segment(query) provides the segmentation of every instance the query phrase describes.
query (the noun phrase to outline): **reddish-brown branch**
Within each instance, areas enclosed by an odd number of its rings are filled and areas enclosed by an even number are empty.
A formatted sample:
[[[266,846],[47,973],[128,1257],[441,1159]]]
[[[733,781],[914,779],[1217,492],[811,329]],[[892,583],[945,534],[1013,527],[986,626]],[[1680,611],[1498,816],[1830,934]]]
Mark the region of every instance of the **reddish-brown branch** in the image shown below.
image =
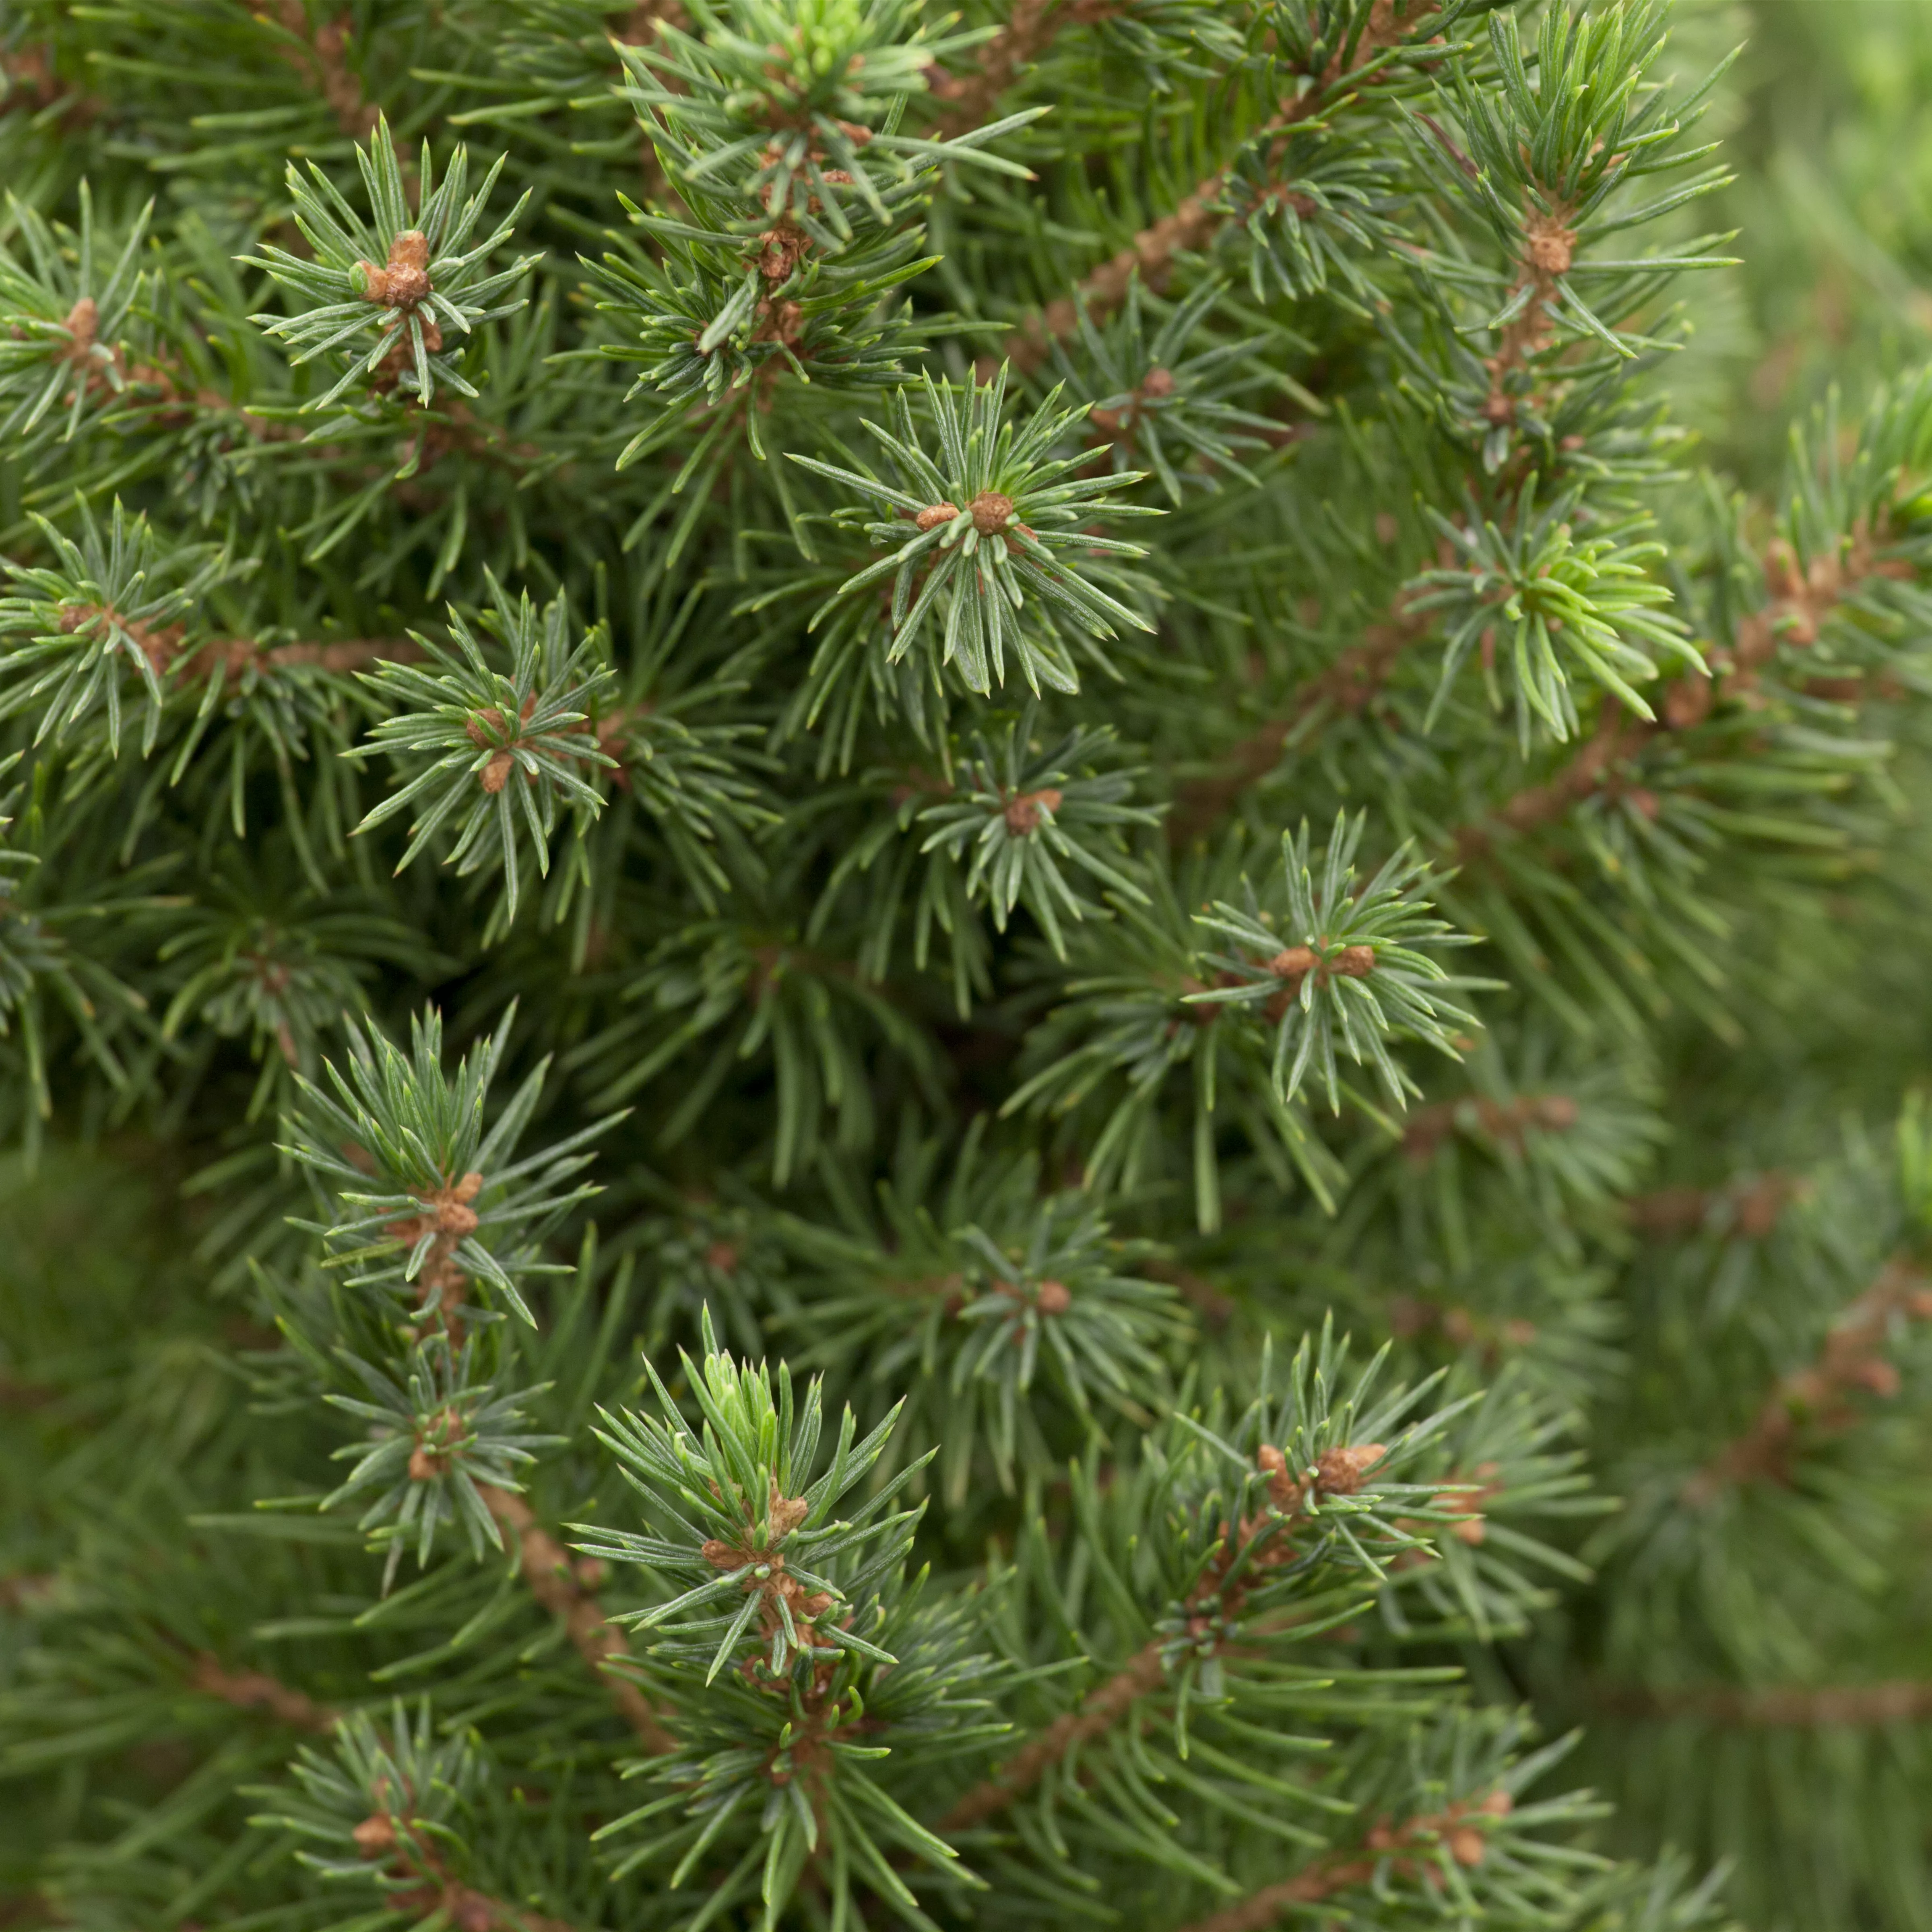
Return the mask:
[[[1150,1642],[1123,1668],[1084,1700],[1078,1711],[1064,1713],[1018,1753],[997,1774],[966,1793],[940,1822],[940,1830],[953,1834],[970,1829],[1010,1806],[1079,1744],[1107,1732],[1139,1699],[1159,1689],[1164,1677],[1160,1646]]]
[[[57,1592],[58,1579],[50,1574],[20,1573],[0,1577],[0,1608],[14,1610],[29,1610],[51,1602]]]
[[[1616,700],[1605,700],[1595,733],[1549,782],[1520,790],[1487,818],[1462,827],[1452,836],[1450,844],[1450,862],[1460,866],[1489,856],[1502,834],[1522,835],[1563,818],[1577,804],[1616,782],[1620,766],[1642,748],[1660,728],[1641,719],[1627,719]]]
[[[332,1732],[340,1720],[338,1712],[272,1677],[255,1671],[229,1671],[210,1653],[200,1653],[196,1658],[188,1680],[195,1690],[242,1708],[262,1711],[292,1728],[323,1735]]]
[[[1748,1690],[1728,1687],[1606,1687],[1594,1700],[1604,1709],[1618,1716],[1664,1720],[1685,1717],[1720,1725],[1768,1728],[1865,1727],[1932,1721],[1932,1683],[1889,1682],[1859,1684],[1819,1687],[1782,1686]]]
[[[50,1385],[22,1380],[4,1370],[0,1370],[0,1408],[29,1409],[49,1406],[58,1399],[59,1391]]]
[[[660,1754],[676,1749],[676,1742],[634,1684],[607,1668],[611,1660],[625,1656],[628,1649],[620,1634],[607,1622],[590,1583],[602,1565],[575,1565],[565,1548],[544,1529],[520,1496],[490,1484],[478,1484],[478,1491],[494,1517],[516,1540],[523,1577],[540,1604],[562,1621],[574,1648],[606,1688],[619,1711],[647,1750]]]
[[[364,1859],[382,1864],[393,1877],[410,1882],[389,1894],[389,1905],[451,1927],[457,1932],[574,1932],[567,1923],[526,1908],[507,1904],[461,1882],[450,1871],[437,1840],[425,1830],[407,1802],[400,1811],[386,1808],[391,1796],[386,1779],[377,1787],[378,1808],[356,1826],[351,1835]]]
[[[1520,1149],[1531,1130],[1564,1132],[1576,1126],[1580,1113],[1575,1099],[1563,1094],[1525,1095],[1508,1102],[1484,1097],[1466,1096],[1420,1107],[1408,1116],[1403,1137],[1404,1151],[1416,1165],[1426,1165],[1439,1150],[1443,1142],[1453,1132],[1479,1132],[1511,1148]]]
[[[373,132],[380,118],[378,107],[367,99],[358,78],[348,64],[346,51],[352,17],[346,12],[333,20],[310,27],[304,0],[273,0],[272,10],[251,8],[259,19],[271,20],[293,39],[280,44],[282,56],[322,98],[343,133],[359,141]]]
[[[1437,1302],[1406,1294],[1391,1296],[1387,1308],[1390,1333],[1402,1340],[1436,1332],[1456,1348],[1479,1350],[1484,1364],[1493,1367],[1508,1351],[1533,1346],[1539,1333],[1536,1323],[1521,1317],[1498,1318],[1458,1304]]]
[[[1328,668],[1298,687],[1282,713],[1237,744],[1217,771],[1181,785],[1166,826],[1170,842],[1182,846],[1208,830],[1223,815],[1238,796],[1274,769],[1291,738],[1319,715],[1336,711],[1358,716],[1383,688],[1404,650],[1430,628],[1427,619],[1408,614],[1399,598],[1390,620],[1366,626],[1360,641],[1345,650]]]
[[[1796,1177],[1774,1171],[1741,1179],[1722,1187],[1706,1190],[1689,1187],[1668,1188],[1625,1201],[1622,1212],[1628,1225],[1641,1234],[1659,1240],[1682,1239],[1716,1223],[1726,1233],[1753,1240],[1763,1239],[1774,1229],[1787,1205],[1804,1196],[1805,1184]]]
[[[1239,1310],[1234,1299],[1204,1276],[1189,1269],[1168,1263],[1154,1262],[1145,1264],[1145,1271],[1150,1277],[1174,1286],[1211,1327],[1224,1327]]]
[[[1399,1877],[1427,1879],[1436,1870],[1432,1855],[1438,1846],[1446,1846],[1452,1860],[1467,1869],[1480,1864],[1487,1851],[1487,1828],[1513,1808],[1509,1795],[1499,1790],[1478,1802],[1453,1804],[1438,1813],[1421,1814],[1396,1825],[1384,1821],[1370,1828],[1359,1852],[1331,1853],[1317,1858],[1294,1877],[1267,1887],[1184,1929],[1183,1932],[1266,1932],[1292,1907],[1320,1903],[1344,1891],[1370,1884],[1385,1861]]]
[[[1256,1467],[1268,1477],[1265,1503],[1256,1515],[1220,1525],[1220,1552],[1197,1580],[1186,1600],[1197,1633],[1232,1627],[1238,1618],[1255,1577],[1293,1557],[1292,1534],[1313,1502],[1358,1493],[1387,1451],[1381,1443],[1334,1447],[1298,1474],[1290,1469],[1281,1448],[1264,1442],[1256,1451]],[[965,1794],[940,1822],[940,1830],[954,1833],[970,1828],[1010,1806],[1080,1744],[1107,1732],[1138,1701],[1160,1689],[1166,1676],[1161,1642],[1151,1640],[1074,1709],[1057,1718],[994,1775]]]
[[[311,667],[344,674],[377,662],[416,662],[424,656],[421,647],[407,638],[359,638],[328,641],[302,640],[268,646],[256,639],[240,638],[210,640],[190,650],[184,647],[188,626],[180,622],[156,628],[138,620],[123,621],[111,608],[88,604],[62,606],[58,620],[62,632],[70,635],[104,622],[119,622],[160,675],[176,670],[189,682],[204,681],[218,667],[226,683],[237,684],[248,669]]]
[[[1760,1479],[1786,1485],[1801,1428],[1814,1437],[1841,1432],[1856,1419],[1853,1397],[1861,1394],[1889,1397],[1899,1388],[1899,1372],[1882,1353],[1886,1343],[1901,1322],[1932,1318],[1932,1285],[1915,1264],[1900,1256],[1888,1262],[1871,1286],[1848,1306],[1833,1325],[1819,1358],[1809,1366],[1778,1380],[1749,1429],[1724,1448],[1684,1485],[1684,1498],[1695,1507],[1707,1504],[1732,1485]]]
[[[68,104],[60,118],[61,124],[70,129],[82,128],[98,117],[104,110],[101,100],[63,83],[54,68],[51,50],[43,46],[29,46],[0,53],[0,113],[22,106],[36,113],[65,100]]]
[[[1099,320],[1122,304],[1136,276],[1151,289],[1162,287],[1178,256],[1203,250],[1228,216],[1220,204],[1229,180],[1226,170],[1206,177],[1167,214],[1137,234],[1129,244],[1089,273],[1078,285],[1089,314]],[[1306,93],[1284,106],[1259,130],[1259,138],[1284,136],[1331,101],[1336,86],[1412,35],[1420,21],[1438,10],[1438,0],[1418,0],[1398,17],[1394,0],[1375,0],[1369,19],[1358,37],[1352,64],[1345,74],[1338,56]],[[1004,354],[1016,368],[1030,371],[1046,362],[1053,342],[1072,338],[1078,326],[1079,306],[1072,298],[1062,297],[1029,317],[1007,338]]]
[[[1126,0],[1015,0],[1009,18],[997,34],[973,50],[975,68],[966,76],[934,75],[929,83],[932,96],[945,109],[932,130],[933,138],[949,140],[972,131],[992,118],[1000,96],[1016,83],[1028,68],[1036,63],[1060,32],[1069,27],[1095,25],[1123,9]]]

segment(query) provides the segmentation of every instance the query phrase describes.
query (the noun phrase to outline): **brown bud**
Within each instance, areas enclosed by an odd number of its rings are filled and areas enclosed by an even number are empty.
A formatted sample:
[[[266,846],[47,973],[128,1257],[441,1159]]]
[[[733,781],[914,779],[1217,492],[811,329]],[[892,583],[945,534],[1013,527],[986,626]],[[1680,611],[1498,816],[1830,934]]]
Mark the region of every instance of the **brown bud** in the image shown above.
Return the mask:
[[[1026,836],[1037,829],[1043,811],[1056,813],[1062,803],[1063,794],[1057,788],[1045,788],[1036,792],[1016,794],[1006,802],[1003,814],[1009,833],[1016,837]]]
[[[1852,1371],[1853,1380],[1874,1394],[1886,1399],[1896,1395],[1900,1385],[1900,1372],[1892,1363],[1880,1358],[1873,1358],[1856,1364]]]
[[[1450,1832],[1446,1841],[1452,1857],[1456,1863],[1466,1868],[1472,1868],[1482,1863],[1486,1848],[1484,1833],[1472,1826],[1462,1826]]]
[[[1177,380],[1172,371],[1162,367],[1156,367],[1149,370],[1141,386],[1141,393],[1146,397],[1156,399],[1164,398],[1173,394],[1177,388]]]
[[[1526,254],[1532,266],[1540,274],[1552,278],[1567,274],[1572,266],[1575,236],[1567,230],[1556,228],[1531,236]]]
[[[370,1815],[353,1828],[351,1835],[363,1858],[372,1860],[381,1858],[393,1850],[398,1840],[393,1819],[386,1812]]]
[[[997,491],[985,491],[975,496],[968,506],[975,529],[981,536],[991,536],[1003,532],[1012,521],[1016,506],[1010,496]]]
[[[743,1567],[746,1562],[745,1554],[736,1546],[715,1538],[707,1540],[701,1546],[700,1552],[707,1562],[722,1570],[734,1570]]]
[[[1351,978],[1366,978],[1374,971],[1376,964],[1375,948],[1368,945],[1354,945],[1344,947],[1327,962],[1331,974]]]
[[[442,1459],[418,1444],[412,1450],[408,1463],[408,1473],[412,1481],[422,1482],[434,1480],[443,1473],[445,1466]]]
[[[1295,946],[1278,952],[1267,962],[1267,970],[1280,980],[1300,979],[1314,969],[1318,962],[1317,955],[1307,946]]]
[[[419,230],[407,230],[398,234],[391,242],[386,264],[381,267],[363,260],[356,264],[362,298],[372,303],[398,308],[412,308],[424,301],[433,290],[428,269],[429,256],[428,238]]]
[[[515,764],[512,754],[506,750],[500,750],[493,755],[478,775],[480,787],[488,794],[494,795],[502,791]]]
[[[809,1513],[809,1504],[804,1497],[785,1498],[777,1494],[775,1484],[769,1507],[771,1531],[775,1538],[783,1538],[799,1527]]]
[[[78,360],[94,345],[98,326],[98,307],[94,298],[83,296],[71,308],[63,325],[70,338],[69,360]]]
[[[1384,1444],[1378,1443],[1339,1448],[1325,1451],[1316,1461],[1318,1487],[1326,1496],[1346,1496],[1355,1494],[1361,1487],[1366,1472],[1385,1457],[1387,1451]]]
[[[1064,1314],[1070,1308],[1072,1299],[1070,1292],[1065,1285],[1058,1280],[1048,1279],[1039,1283],[1036,1299],[1037,1306],[1042,1313],[1054,1316]]]
[[[957,506],[949,501],[943,501],[921,508],[913,520],[920,531],[926,532],[956,518],[959,514]]]

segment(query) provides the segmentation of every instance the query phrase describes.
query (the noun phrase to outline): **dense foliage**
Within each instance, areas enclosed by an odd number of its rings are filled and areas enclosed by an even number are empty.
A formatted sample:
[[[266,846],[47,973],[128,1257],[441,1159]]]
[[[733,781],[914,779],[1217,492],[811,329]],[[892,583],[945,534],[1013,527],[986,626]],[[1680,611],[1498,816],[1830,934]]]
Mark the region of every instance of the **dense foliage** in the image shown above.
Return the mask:
[[[0,1923],[356,1931],[1118,1924],[1134,1932],[1453,1927],[1854,1932],[1932,1927],[1924,1539],[1932,1259],[1922,722],[1932,688],[1932,202],[1914,196],[1932,22],[1911,8],[1798,12],[1734,68],[1746,15],[1693,0],[14,0],[0,16]]]

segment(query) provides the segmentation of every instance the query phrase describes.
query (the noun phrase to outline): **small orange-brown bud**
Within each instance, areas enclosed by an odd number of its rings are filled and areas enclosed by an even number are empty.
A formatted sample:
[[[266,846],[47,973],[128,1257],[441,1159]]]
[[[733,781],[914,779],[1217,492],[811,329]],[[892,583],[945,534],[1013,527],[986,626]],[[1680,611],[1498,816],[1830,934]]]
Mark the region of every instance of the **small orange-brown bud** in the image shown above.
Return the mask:
[[[942,501],[922,508],[914,518],[916,528],[923,533],[954,520],[959,514],[957,506],[949,501]]]
[[[394,1820],[387,1813],[377,1813],[368,1816],[353,1828],[351,1835],[363,1858],[372,1860],[382,1857],[394,1849],[398,1839]]]
[[[1358,1492],[1368,1471],[1384,1460],[1387,1453],[1384,1444],[1374,1443],[1334,1448],[1324,1452],[1316,1460],[1318,1487],[1326,1496],[1348,1496]]]
[[[1036,792],[1016,794],[1005,804],[1003,814],[1009,833],[1016,837],[1026,836],[1037,829],[1042,812],[1057,813],[1062,802],[1063,794],[1058,788],[1045,788]]]
[[[1306,946],[1298,946],[1285,949],[1268,960],[1266,970],[1280,980],[1299,980],[1315,968],[1318,962],[1314,950]]]
[[[992,536],[1004,532],[1012,520],[1016,507],[1010,497],[998,491],[985,491],[975,496],[968,506],[975,529],[981,536]]]
[[[1484,1834],[1472,1826],[1462,1826],[1449,1833],[1447,1843],[1452,1857],[1456,1863],[1466,1868],[1472,1868],[1482,1863],[1486,1850]]]
[[[1344,947],[1328,962],[1331,974],[1352,978],[1366,978],[1375,970],[1376,956],[1373,946],[1360,944]]]
[[[428,238],[421,231],[407,230],[398,234],[390,244],[386,264],[380,266],[362,260],[356,265],[362,296],[368,302],[393,308],[412,308],[423,302],[433,291],[428,268],[429,257]]]
[[[1036,1305],[1043,1314],[1056,1316],[1066,1312],[1071,1306],[1072,1295],[1064,1283],[1057,1280],[1049,1279],[1040,1282],[1036,1295]]]

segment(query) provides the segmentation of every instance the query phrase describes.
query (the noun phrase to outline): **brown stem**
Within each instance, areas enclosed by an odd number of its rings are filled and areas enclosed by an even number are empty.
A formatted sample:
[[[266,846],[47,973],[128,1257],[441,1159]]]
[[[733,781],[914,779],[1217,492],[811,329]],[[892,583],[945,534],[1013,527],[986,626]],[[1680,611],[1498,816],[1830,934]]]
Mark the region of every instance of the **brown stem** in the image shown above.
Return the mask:
[[[70,634],[100,622],[118,623],[160,675],[178,668],[190,682],[202,681],[218,667],[225,682],[232,686],[254,664],[269,668],[310,666],[344,674],[376,662],[416,662],[424,655],[421,647],[407,638],[360,638],[328,641],[302,640],[270,646],[248,638],[210,640],[190,650],[184,648],[187,626],[179,622],[156,628],[138,620],[123,620],[110,606],[74,604],[61,607],[59,622],[63,632]],[[5,1384],[0,1380],[0,1400],[4,1400]]]
[[[1217,206],[1230,178],[1225,169],[1204,178],[1171,212],[1139,232],[1127,246],[1089,273],[1078,285],[1089,314],[1098,321],[1120,304],[1136,274],[1150,289],[1162,286],[1178,254],[1200,252],[1227,219],[1228,211]],[[1283,136],[1330,101],[1337,86],[1386,51],[1409,38],[1418,21],[1438,10],[1438,0],[1418,0],[1398,19],[1392,0],[1378,0],[1358,39],[1353,64],[1345,74],[1338,57],[1307,92],[1274,115],[1259,131],[1259,138]],[[1029,372],[1045,363],[1054,340],[1070,339],[1078,329],[1079,308],[1074,298],[1063,297],[1028,318],[1006,340],[1004,354],[1015,367]]]
[[[1458,1131],[1478,1131],[1494,1140],[1520,1150],[1530,1130],[1565,1132],[1576,1126],[1580,1113],[1575,1099],[1566,1094],[1524,1095],[1510,1102],[1472,1096],[1441,1102],[1417,1109],[1408,1117],[1403,1140],[1404,1152],[1419,1166],[1432,1160],[1448,1136]]]
[[[60,1392],[52,1386],[20,1379],[4,1370],[0,1370],[0,1408],[32,1409],[50,1406],[58,1400]]]
[[[933,98],[944,104],[944,110],[932,130],[933,138],[950,140],[975,130],[991,118],[1000,95],[1015,85],[1027,68],[1036,63],[1061,30],[1068,26],[1094,25],[1123,10],[1126,0],[1069,0],[1063,5],[1053,0],[1016,0],[1006,22],[997,34],[972,51],[976,65],[969,75],[934,76],[929,88]]]
[[[194,1689],[242,1708],[264,1711],[291,1728],[326,1735],[333,1731],[340,1719],[339,1713],[264,1672],[227,1670],[213,1654],[204,1652],[196,1655],[189,1680]]]
[[[1594,1700],[1613,1714],[1642,1718],[1690,1718],[1720,1724],[1748,1727],[1809,1728],[1873,1726],[1932,1720],[1932,1684],[1902,1681],[1826,1687],[1781,1686],[1751,1690],[1726,1687],[1607,1687]]]
[[[1152,1278],[1173,1286],[1210,1326],[1218,1328],[1225,1326],[1238,1312],[1238,1304],[1214,1282],[1191,1270],[1167,1262],[1154,1262],[1145,1264],[1145,1272]]]
[[[310,27],[304,0],[274,0],[270,17],[299,44],[281,44],[282,56],[322,97],[343,133],[358,141],[370,134],[378,122],[380,110],[367,99],[359,80],[348,65],[346,52],[352,17],[346,12],[332,21]]]
[[[1759,1478],[1788,1485],[1799,1428],[1807,1424],[1814,1436],[1840,1433],[1856,1420],[1852,1398],[1860,1392],[1887,1397],[1898,1390],[1899,1374],[1882,1350],[1898,1321],[1932,1318],[1932,1286],[1916,1263],[1898,1256],[1887,1262],[1871,1286],[1849,1305],[1833,1325],[1818,1358],[1805,1369],[1778,1378],[1749,1429],[1725,1447],[1684,1485],[1684,1499],[1694,1508],[1706,1505],[1727,1487]]]
[[[1218,771],[1182,784],[1166,827],[1171,844],[1182,847],[1207,831],[1225,814],[1238,795],[1273,770],[1290,740],[1320,714],[1334,710],[1358,716],[1386,683],[1404,649],[1428,632],[1428,620],[1408,614],[1399,598],[1390,620],[1366,626],[1360,642],[1346,649],[1328,668],[1300,686],[1290,698],[1284,712],[1236,745]]]
[[[1661,728],[1639,718],[1625,722],[1621,706],[1612,698],[1604,702],[1596,732],[1549,782],[1520,790],[1490,816],[1458,830],[1450,838],[1450,862],[1462,866],[1490,855],[1502,833],[1523,834],[1564,817],[1574,806],[1613,782],[1618,766],[1642,748]]]
[[[1106,1732],[1140,1698],[1159,1688],[1164,1675],[1160,1644],[1150,1642],[1128,1664],[1084,1700],[1078,1711],[1064,1713],[993,1776],[965,1794],[940,1822],[940,1832],[954,1833],[971,1828],[1011,1804],[1079,1743]]]
[[[0,1609],[24,1611],[52,1601],[58,1588],[58,1578],[50,1574],[19,1573],[0,1577]]]
[[[22,105],[36,112],[65,99],[68,104],[59,119],[64,128],[77,130],[97,118],[104,111],[102,101],[62,82],[54,68],[51,48],[41,46],[28,46],[0,53],[0,114]]]
[[[1762,1239],[1773,1231],[1786,1206],[1804,1196],[1806,1184],[1796,1177],[1775,1171],[1742,1178],[1719,1188],[1673,1187],[1629,1198],[1622,1205],[1625,1222],[1637,1232],[1658,1240],[1683,1239],[1718,1222],[1725,1232],[1752,1240]]]
[[[523,1577],[540,1604],[563,1622],[574,1647],[607,1688],[615,1705],[648,1751],[660,1754],[674,1750],[678,1744],[634,1684],[608,1670],[609,1661],[628,1654],[622,1636],[604,1618],[599,1604],[563,1547],[542,1527],[521,1496],[493,1485],[478,1484],[478,1492],[495,1520],[517,1540]]]
[[[382,1863],[391,1876],[412,1882],[389,1893],[388,1904],[460,1932],[574,1932],[567,1923],[529,1909],[507,1904],[463,1882],[452,1873],[435,1840],[425,1832],[413,1811],[406,1807],[400,1812],[380,1808],[358,1824],[352,1834],[364,1858]],[[387,1780],[376,1788],[386,1796]]]
[[[1292,1878],[1262,1888],[1248,1897],[1183,1929],[1184,1932],[1265,1932],[1292,1906],[1319,1903],[1345,1890],[1370,1884],[1385,1862],[1400,1877],[1414,1878],[1434,1868],[1430,1854],[1439,1844],[1446,1845],[1454,1862],[1467,1868],[1480,1864],[1486,1854],[1488,1822],[1507,1816],[1512,1807],[1508,1794],[1498,1791],[1478,1802],[1454,1803],[1438,1813],[1421,1814],[1398,1824],[1378,1823],[1366,1836],[1360,1852],[1324,1854]]]
[[[1269,1476],[1267,1509],[1260,1515],[1221,1526],[1220,1553],[1197,1580],[1186,1601],[1197,1630],[1205,1631],[1210,1607],[1214,1622],[1225,1629],[1237,1620],[1256,1574],[1264,1573],[1291,1553],[1290,1535],[1310,1502],[1358,1492],[1366,1474],[1387,1453],[1382,1444],[1339,1447],[1326,1451],[1298,1478],[1290,1473],[1281,1449],[1264,1443],[1257,1451],[1257,1466]],[[1160,1688],[1166,1676],[1162,1644],[1153,1640],[1083,1701],[1078,1710],[1063,1713],[991,1778],[965,1794],[940,1823],[946,1832],[966,1830],[1008,1807],[1081,1743],[1107,1732],[1138,1700]]]

